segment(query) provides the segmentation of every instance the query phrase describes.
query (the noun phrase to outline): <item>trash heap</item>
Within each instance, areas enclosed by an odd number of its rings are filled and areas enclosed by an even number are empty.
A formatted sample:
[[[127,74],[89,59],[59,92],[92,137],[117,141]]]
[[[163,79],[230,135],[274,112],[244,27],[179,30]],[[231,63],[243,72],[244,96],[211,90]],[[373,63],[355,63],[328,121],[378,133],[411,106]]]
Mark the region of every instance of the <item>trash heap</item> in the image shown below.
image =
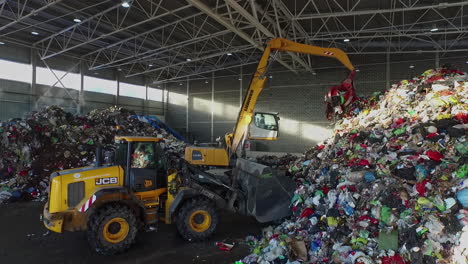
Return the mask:
[[[279,263],[393,264],[468,263],[468,143],[467,139],[468,119],[468,79],[466,75],[455,70],[429,70],[414,79],[401,81],[372,103],[362,106],[351,116],[336,122],[334,136],[309,150],[289,168],[298,185],[291,203],[293,216],[277,226],[265,229],[261,240],[251,236],[247,240],[254,252],[237,263],[258,263],[262,264]]]
[[[295,161],[296,161],[298,157],[291,154],[285,154],[287,155],[280,156],[280,157],[272,155],[266,155],[260,156],[256,158],[256,162],[276,169],[284,170],[288,169],[291,164]]]
[[[183,152],[184,142],[178,140],[164,130],[155,127],[134,117],[134,112],[114,106],[104,110],[94,110],[84,116],[77,116],[67,112],[56,106],[51,106],[40,111],[28,113],[24,119],[18,118],[9,120],[0,124],[0,202],[10,202],[19,200],[42,199],[47,198],[47,191],[49,175],[54,171],[91,165],[95,159],[95,152],[97,145],[101,145],[105,149],[111,151],[115,135],[145,136],[162,136],[165,140],[166,151],[177,154]]]

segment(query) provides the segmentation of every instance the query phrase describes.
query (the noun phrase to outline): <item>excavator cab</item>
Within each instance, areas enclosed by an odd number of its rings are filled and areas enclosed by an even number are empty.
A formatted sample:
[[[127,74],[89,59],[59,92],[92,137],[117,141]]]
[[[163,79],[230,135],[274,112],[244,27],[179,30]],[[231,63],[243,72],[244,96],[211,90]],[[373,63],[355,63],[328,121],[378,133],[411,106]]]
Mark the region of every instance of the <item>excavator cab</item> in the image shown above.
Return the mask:
[[[248,134],[248,138],[252,140],[277,140],[279,131],[279,118],[278,113],[273,113],[257,112],[253,115],[253,119],[249,126]]]

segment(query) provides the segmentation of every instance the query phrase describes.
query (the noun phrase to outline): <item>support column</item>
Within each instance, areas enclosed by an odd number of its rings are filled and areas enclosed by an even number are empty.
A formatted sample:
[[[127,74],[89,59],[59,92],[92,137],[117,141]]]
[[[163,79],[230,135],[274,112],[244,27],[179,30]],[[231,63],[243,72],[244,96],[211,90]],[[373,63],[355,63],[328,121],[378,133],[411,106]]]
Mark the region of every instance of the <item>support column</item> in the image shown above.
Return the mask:
[[[240,85],[239,104],[239,107],[242,107],[243,99],[243,69],[241,65],[240,67],[240,75],[239,79]]]
[[[85,64],[83,60],[81,60],[80,65],[80,88],[78,102],[78,114],[83,114],[83,108],[82,110],[84,103],[84,76]]]
[[[186,107],[186,138],[188,138],[189,132],[189,78],[187,78],[186,85],[186,94],[187,98]]]
[[[117,92],[115,100],[115,105],[118,106],[119,106],[120,88],[120,75],[118,72],[116,76],[117,88]]]
[[[162,89],[161,88],[162,92],[162,99],[161,97],[162,103],[162,115],[164,118],[164,122],[165,120],[165,96],[166,92],[165,94],[165,83]]]
[[[37,53],[36,49],[32,48],[31,51],[31,56],[32,74],[32,78],[30,96],[30,111],[36,110],[37,108],[37,96],[38,98],[37,91]]]
[[[436,51],[435,56],[435,65],[436,69],[440,68],[440,56],[439,51]]]
[[[212,79],[211,83],[212,87],[211,92],[211,141],[213,144],[214,140],[214,88],[215,90],[214,83],[214,72],[212,72]]]
[[[389,89],[391,85],[390,82],[391,82],[390,77],[391,72],[390,71],[390,52],[387,51],[386,58],[386,85],[387,89]]]
[[[144,105],[144,114],[147,115],[148,115],[148,87],[149,89],[148,84],[147,77],[145,77],[145,87],[146,91]]]

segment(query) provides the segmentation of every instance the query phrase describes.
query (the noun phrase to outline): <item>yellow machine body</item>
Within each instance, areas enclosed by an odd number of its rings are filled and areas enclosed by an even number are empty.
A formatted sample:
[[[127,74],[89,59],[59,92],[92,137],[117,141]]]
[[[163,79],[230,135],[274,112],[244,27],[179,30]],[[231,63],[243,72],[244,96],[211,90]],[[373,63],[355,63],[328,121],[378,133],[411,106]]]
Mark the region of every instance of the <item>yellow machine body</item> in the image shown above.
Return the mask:
[[[222,166],[229,166],[229,159],[228,154],[226,149],[221,147],[205,147],[193,146],[189,146],[185,148],[185,160],[194,165],[199,165]]]
[[[176,181],[177,171],[168,172],[167,181],[172,190],[169,194],[167,186],[163,188],[156,188],[152,190],[140,192],[133,192],[125,185],[125,170],[120,166],[110,166],[108,167],[85,167],[55,172],[51,176],[49,200],[44,207],[42,216],[45,227],[52,231],[56,232],[85,230],[89,214],[92,208],[99,206],[108,202],[123,202],[135,207],[136,210],[142,210],[146,212],[143,220],[153,222],[159,218],[167,223],[171,223],[171,218],[169,214],[169,209],[174,200],[174,196],[177,192],[177,186]],[[127,142],[158,142],[163,140],[159,138],[139,137],[116,137],[116,141]],[[165,208],[163,212],[158,212],[162,215],[156,215],[157,209],[161,207]],[[154,184],[146,180],[144,184]],[[163,207],[161,203],[165,203]]]

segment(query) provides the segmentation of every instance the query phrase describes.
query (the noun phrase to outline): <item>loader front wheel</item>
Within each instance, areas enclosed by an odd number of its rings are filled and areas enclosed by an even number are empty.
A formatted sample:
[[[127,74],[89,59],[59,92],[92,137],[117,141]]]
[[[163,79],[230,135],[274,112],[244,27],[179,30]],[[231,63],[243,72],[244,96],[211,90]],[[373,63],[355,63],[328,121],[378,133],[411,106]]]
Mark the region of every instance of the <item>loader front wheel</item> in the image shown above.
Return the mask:
[[[120,253],[126,250],[134,243],[138,229],[137,220],[135,215],[132,210],[125,206],[119,205],[110,205],[98,210],[91,215],[88,222],[88,228],[87,233],[88,241],[93,250],[101,254],[108,255],[112,255]]]
[[[218,221],[218,216],[214,204],[210,201],[206,199],[201,198],[197,198],[186,201],[182,206],[178,212],[176,219],[177,227],[178,231],[183,238],[189,241],[200,241],[205,239],[212,235],[216,229]]]

